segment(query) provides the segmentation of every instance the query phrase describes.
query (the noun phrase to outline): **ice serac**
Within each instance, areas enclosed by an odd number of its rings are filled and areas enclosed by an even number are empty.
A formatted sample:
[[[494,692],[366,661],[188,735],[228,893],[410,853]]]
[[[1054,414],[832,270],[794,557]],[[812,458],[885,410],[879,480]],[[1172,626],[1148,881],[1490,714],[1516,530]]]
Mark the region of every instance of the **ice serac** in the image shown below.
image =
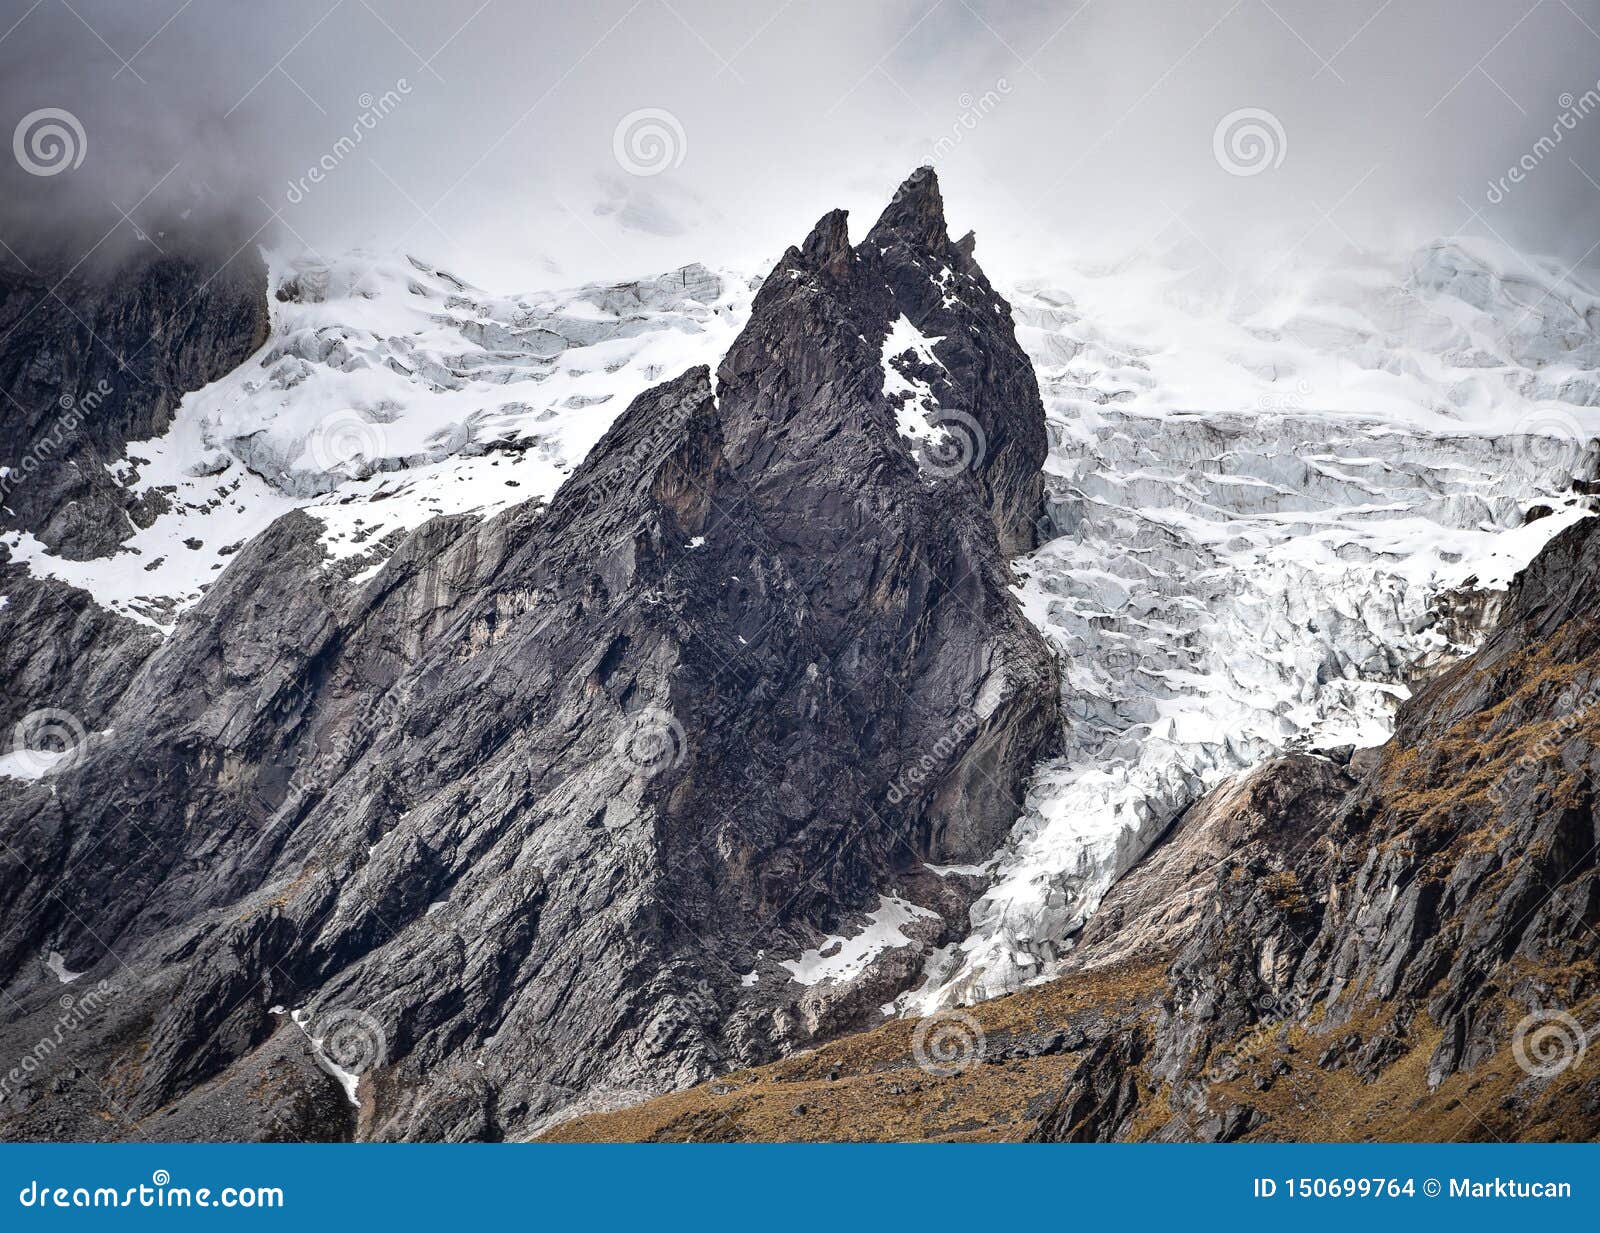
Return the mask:
[[[1512,576],[1564,528],[1589,516],[1598,448],[1590,395],[1600,299],[1578,281],[1528,258],[1455,239],[1401,257],[1349,254],[1330,267],[1219,305],[1204,279],[1155,261],[1016,294],[1013,307],[1043,385],[1051,449],[1046,474],[1047,542],[1017,563],[1024,607],[1061,656],[1070,721],[1064,755],[1038,771],[1024,816],[985,873],[992,880],[973,907],[971,935],[930,965],[927,986],[901,1008],[922,1011],[994,997],[1056,973],[1104,894],[1206,790],[1280,752],[1377,745],[1391,733],[1395,706],[1438,669],[1470,652],[1492,622]]]
[[[1596,963],[1600,899],[1594,772],[1600,757],[1592,705],[1600,659],[1591,613],[1600,572],[1600,523],[1591,518],[1562,531],[1518,578],[1482,650],[1443,673],[1400,709],[1394,740],[1343,765],[1302,754],[1276,759],[1204,798],[1149,857],[1111,890],[1069,962],[1070,972],[1102,971],[1137,958],[1166,965],[1157,993],[1109,1024],[1103,1046],[1075,1065],[1038,1133],[1048,1138],[1346,1138],[1376,1131],[1390,1137],[1438,1136],[1444,1127],[1465,1138],[1593,1139],[1600,1117],[1593,1067],[1583,1065],[1586,1036],[1600,1002]],[[1347,1106],[1318,1095],[1335,1090],[1351,1093]]]
[[[1058,682],[1050,653],[1013,598],[1000,526],[1025,539],[1020,422],[1043,411],[999,380],[1017,347],[1004,307],[976,274],[949,280],[940,312],[969,323],[959,348],[931,339],[946,320],[896,291],[904,268],[938,266],[949,246],[925,186],[915,228],[890,216],[856,249],[834,213],[768,277],[716,379],[702,366],[636,397],[547,504],[524,502],[487,519],[438,517],[410,533],[370,578],[327,559],[320,520],[296,510],[243,550],[149,659],[77,759],[0,800],[8,896],[0,909],[0,974],[12,996],[0,1045],[37,1039],[60,995],[44,954],[91,980],[116,978],[121,995],[76,1041],[77,1076],[6,1103],[5,1134],[416,1138],[521,1136],[565,1109],[624,1101],[786,1052],[871,1019],[914,977],[914,950],[949,940],[969,904],[922,863],[981,858],[1014,822],[1029,771],[1056,744]],[[944,397],[960,400],[996,449],[948,455],[900,431],[901,406],[886,389],[884,343],[903,319],[934,360],[888,357]],[[855,944],[850,982],[798,980],[794,960],[870,922],[888,943]]]
[[[1111,886],[1052,979],[968,1008],[958,1073],[930,1074],[924,1043],[931,1025],[896,1022],[703,1088],[557,1129],[565,1140],[690,1139],[1025,1138],[1078,1141],[1593,1141],[1600,1132],[1600,1079],[1593,1062],[1593,1025],[1600,1020],[1600,841],[1595,782],[1600,763],[1600,642],[1592,615],[1600,585],[1600,521],[1589,517],[1558,533],[1514,583],[1481,650],[1446,669],[1401,708],[1394,737],[1380,749],[1276,756],[1202,795],[1144,857]]]

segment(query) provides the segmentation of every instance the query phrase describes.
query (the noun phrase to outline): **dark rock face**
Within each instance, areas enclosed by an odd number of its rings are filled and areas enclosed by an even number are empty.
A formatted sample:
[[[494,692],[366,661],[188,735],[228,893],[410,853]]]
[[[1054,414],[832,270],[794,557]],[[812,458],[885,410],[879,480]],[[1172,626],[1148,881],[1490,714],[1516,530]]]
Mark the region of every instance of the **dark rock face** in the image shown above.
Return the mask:
[[[1012,601],[1003,546],[1031,543],[1044,445],[1042,409],[1004,308],[963,247],[949,244],[931,171],[914,178],[857,250],[836,213],[780,262],[717,376],[698,368],[639,397],[545,509],[523,505],[487,522],[438,518],[408,537],[375,578],[356,587],[325,566],[314,519],[291,514],[242,552],[138,674],[74,765],[0,802],[0,976],[15,993],[0,1047],[36,1038],[60,990],[41,955],[118,987],[115,1005],[73,1036],[74,1077],[46,1098],[37,1081],[0,1106],[4,1134],[121,1135],[126,1137],[495,1138],[522,1135],[573,1102],[682,1086],[733,1063],[763,1060],[855,1023],[868,1007],[810,1008],[779,961],[849,927],[901,871],[985,854],[1016,817],[1026,776],[1056,740],[1058,680],[1048,651]],[[900,316],[938,344],[916,364],[942,406],[961,402],[987,442],[956,465],[928,466],[884,391],[883,343]],[[939,299],[919,288],[951,261]]]
[[[165,432],[182,397],[228,373],[264,343],[268,328],[265,267],[253,244],[232,253],[124,255],[109,261],[30,254],[26,268],[13,256],[0,265],[0,508],[0,532],[26,529],[61,556],[80,560],[111,555],[135,527],[158,513],[159,492],[134,499],[105,465],[123,457],[126,444]],[[0,550],[0,728],[8,732],[24,716],[42,710],[65,711],[90,728],[100,727],[158,641],[148,628],[98,607],[85,592],[5,564],[5,548]]]
[[[155,512],[138,507],[104,466],[121,458],[125,444],[164,433],[181,398],[230,372],[265,342],[269,325],[266,267],[252,244],[231,256],[133,255],[114,262],[35,257],[26,269],[12,259],[0,265],[0,386],[8,396],[0,405],[0,468],[12,469],[0,483],[0,530],[29,529],[54,552],[78,560],[104,555]]]
[[[1041,1134],[1055,1138],[1342,1138],[1340,1112],[1304,1095],[1340,1070],[1381,1089],[1400,1060],[1416,1056],[1393,1104],[1394,1119],[1458,1074],[1483,1106],[1464,1131],[1468,1135],[1594,1138],[1600,1131],[1600,1083],[1580,1044],[1600,1009],[1600,826],[1594,777],[1600,765],[1600,636],[1591,617],[1600,583],[1600,520],[1590,519],[1557,536],[1512,586],[1496,628],[1478,653],[1441,674],[1401,709],[1395,737],[1376,756],[1363,751],[1347,768],[1308,755],[1278,759],[1199,802],[1156,850],[1109,894],[1074,956],[1083,971],[1133,958],[1168,957],[1160,1000],[1127,1013],[1121,1033],[1130,1045],[1092,1058],[1072,1074]],[[1298,1093],[1296,1110],[1264,1111],[1278,1081]],[[1145,1100],[1108,1101],[1133,1076]]]
[[[7,600],[0,608],[0,731],[8,731],[27,714],[47,707],[65,710],[93,729],[101,726],[145,659],[160,642],[152,631],[95,604],[88,593],[55,580],[31,577],[22,567],[0,565],[0,592]]]

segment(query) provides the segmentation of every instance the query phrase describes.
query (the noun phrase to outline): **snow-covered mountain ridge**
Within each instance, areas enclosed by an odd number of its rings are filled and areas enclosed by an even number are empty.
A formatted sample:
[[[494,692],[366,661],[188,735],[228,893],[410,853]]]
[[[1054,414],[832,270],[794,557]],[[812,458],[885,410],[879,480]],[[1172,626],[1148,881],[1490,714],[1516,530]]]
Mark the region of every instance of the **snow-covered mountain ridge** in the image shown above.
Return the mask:
[[[693,265],[639,282],[519,296],[491,296],[415,258],[357,253],[331,264],[280,257],[271,261],[274,289],[272,334],[259,353],[227,377],[185,398],[170,432],[156,440],[133,443],[116,473],[133,491],[165,493],[169,508],[107,560],[73,561],[52,555],[26,531],[4,537],[15,561],[89,591],[100,603],[164,630],[199,597],[234,552],[291,508],[308,507],[329,527],[324,543],[334,560],[362,556],[366,565],[381,563],[384,537],[413,528],[436,514],[475,511],[485,516],[531,497],[548,497],[633,397],[656,382],[721,355],[747,315],[752,283]]]
[[[1020,338],[1041,377],[1050,434],[1048,543],[1017,564],[1019,600],[1062,657],[1069,750],[1040,769],[1028,808],[1007,843],[981,867],[940,871],[981,886],[968,938],[930,955],[921,989],[899,999],[900,1011],[978,999],[1048,976],[1105,890],[1200,792],[1278,749],[1378,744],[1419,665],[1465,651],[1475,635],[1469,617],[1557,532],[1586,513],[1568,480],[1583,470],[1600,389],[1600,299],[1552,267],[1459,239],[1392,261],[1357,256],[1251,288],[1189,254],[1025,284],[1010,291]],[[757,279],[693,266],[639,282],[525,296],[491,296],[417,259],[356,255],[334,263],[275,260],[272,337],[252,361],[186,400],[168,435],[131,446],[119,473],[132,488],[165,492],[169,507],[108,560],[76,562],[51,556],[25,532],[6,538],[14,560],[89,590],[102,604],[167,630],[239,548],[288,510],[304,506],[323,522],[330,563],[358,580],[379,568],[393,537],[440,513],[491,513],[554,490],[637,393],[698,363],[717,361],[746,319]],[[896,930],[878,930],[850,970],[909,942]]]

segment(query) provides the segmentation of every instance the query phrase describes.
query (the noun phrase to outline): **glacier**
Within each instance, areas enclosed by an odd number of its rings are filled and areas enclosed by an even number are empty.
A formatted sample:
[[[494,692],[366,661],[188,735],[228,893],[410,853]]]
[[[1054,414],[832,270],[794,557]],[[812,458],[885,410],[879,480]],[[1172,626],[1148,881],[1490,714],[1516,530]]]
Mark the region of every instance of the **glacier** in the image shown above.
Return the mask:
[[[549,497],[635,395],[697,363],[716,362],[747,317],[753,281],[695,265],[634,282],[513,296],[492,295],[412,255],[356,251],[331,260],[270,252],[272,332],[260,351],[228,376],[185,397],[166,435],[130,445],[113,473],[133,494],[164,493],[167,509],[107,558],[79,561],[56,556],[26,531],[0,537],[15,562],[88,591],[100,604],[165,633],[195,603],[235,551],[292,508],[306,508],[327,526],[323,547],[359,581],[375,573],[399,535],[440,514],[475,512],[484,516],[533,497]]]
[[[1018,289],[1013,300],[1021,338],[1040,374],[1052,442],[1047,474],[1051,538],[1019,565],[1018,599],[1061,657],[1067,751],[1038,771],[1022,818],[988,867],[966,939],[931,953],[921,987],[900,997],[896,1010],[916,1014],[990,998],[1057,974],[1073,938],[1115,879],[1137,862],[1200,793],[1283,750],[1348,751],[1385,742],[1395,708],[1427,669],[1469,652],[1512,578],[1553,535],[1590,512],[1572,480],[1593,474],[1599,300],[1559,270],[1473,241],[1442,241],[1399,261],[1359,254],[1266,287],[1225,286],[1215,273],[1159,261]]]
[[[1592,475],[1600,389],[1600,297],[1559,268],[1477,240],[1454,237],[1394,258],[1354,252],[1245,280],[1203,253],[1171,251],[1100,269],[1078,267],[1003,288],[1042,385],[1050,435],[1045,542],[1015,564],[1017,601],[1061,657],[1066,749],[1039,770],[1009,839],[982,864],[934,869],[975,896],[965,936],[935,950],[899,928],[927,912],[888,886],[859,938],[836,935],[785,965],[799,982],[856,980],[878,955],[907,946],[926,963],[919,983],[885,1009],[910,1015],[996,996],[1055,974],[1102,895],[1201,793],[1278,751],[1359,749],[1387,740],[1395,708],[1427,669],[1467,652],[1513,576],[1552,535],[1589,513],[1572,481]],[[4,537],[13,561],[87,590],[102,604],[166,633],[241,547],[289,509],[305,508],[324,524],[328,566],[356,585],[375,574],[401,534],[440,514],[490,514],[533,497],[549,497],[637,393],[698,363],[716,363],[746,320],[759,278],[695,265],[630,283],[515,296],[485,292],[412,255],[355,253],[330,261],[271,253],[273,331],[259,354],[226,378],[186,398],[166,436],[133,444],[113,471],[133,492],[162,491],[168,508],[104,560],[59,559],[24,532]],[[905,352],[934,363],[939,340],[896,334],[884,354],[885,388],[916,387],[891,361]],[[919,441],[937,435],[922,406],[901,428]]]

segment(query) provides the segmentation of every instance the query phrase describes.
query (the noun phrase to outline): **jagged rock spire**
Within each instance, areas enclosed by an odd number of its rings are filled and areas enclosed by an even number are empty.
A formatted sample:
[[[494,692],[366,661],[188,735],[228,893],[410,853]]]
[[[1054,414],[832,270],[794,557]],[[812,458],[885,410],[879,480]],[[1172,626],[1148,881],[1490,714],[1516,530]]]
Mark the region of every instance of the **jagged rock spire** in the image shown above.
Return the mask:
[[[800,252],[801,260],[810,267],[841,277],[848,275],[853,258],[849,240],[846,210],[835,209],[822,216],[814,227],[802,246]]]
[[[868,240],[883,245],[891,233],[899,236],[914,246],[925,249],[949,244],[943,204],[936,173],[930,164],[916,168],[899,187],[869,233]]]

